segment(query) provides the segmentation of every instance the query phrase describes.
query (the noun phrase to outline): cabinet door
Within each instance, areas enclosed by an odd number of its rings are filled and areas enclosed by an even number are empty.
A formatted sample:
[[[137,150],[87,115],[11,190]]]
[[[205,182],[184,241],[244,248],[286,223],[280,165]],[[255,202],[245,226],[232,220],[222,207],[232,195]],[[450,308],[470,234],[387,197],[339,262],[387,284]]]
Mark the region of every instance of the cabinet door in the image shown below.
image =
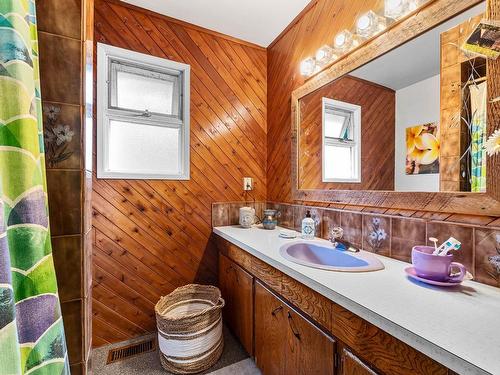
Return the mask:
[[[358,358],[348,350],[342,348],[341,357],[341,375],[378,375],[366,365]]]
[[[316,374],[333,375],[335,370],[335,342],[307,320],[292,309],[288,309],[286,313],[287,327],[287,347],[285,371],[286,375],[298,374],[302,375]]]
[[[286,317],[287,306],[266,289],[262,284],[257,281],[255,283],[255,361],[257,366],[264,375],[284,375],[285,363],[286,337],[287,322]]]
[[[226,305],[223,311],[224,320],[231,330],[238,338],[247,352],[253,356],[253,277],[237,265],[224,255],[219,255],[219,286],[221,290],[222,297],[225,299]]]

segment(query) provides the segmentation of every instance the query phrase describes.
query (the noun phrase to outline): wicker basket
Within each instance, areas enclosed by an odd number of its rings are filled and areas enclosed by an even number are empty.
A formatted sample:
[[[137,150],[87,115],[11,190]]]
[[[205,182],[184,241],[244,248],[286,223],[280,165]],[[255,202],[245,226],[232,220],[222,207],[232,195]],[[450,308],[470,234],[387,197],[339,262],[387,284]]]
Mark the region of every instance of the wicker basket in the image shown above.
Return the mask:
[[[221,356],[223,348],[222,323],[222,309],[225,303],[218,288],[210,286],[191,284],[176,289],[170,294],[161,298],[155,307],[161,363],[166,370],[177,374],[189,374],[201,372],[213,366]]]

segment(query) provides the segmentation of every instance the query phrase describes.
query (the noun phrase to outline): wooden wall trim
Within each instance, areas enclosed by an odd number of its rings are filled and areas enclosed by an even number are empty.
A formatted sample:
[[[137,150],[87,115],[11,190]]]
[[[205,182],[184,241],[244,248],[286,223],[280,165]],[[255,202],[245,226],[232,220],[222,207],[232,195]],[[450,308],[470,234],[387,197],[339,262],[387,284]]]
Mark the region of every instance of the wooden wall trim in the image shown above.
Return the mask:
[[[431,28],[447,20],[480,2],[476,0],[459,0],[451,2],[444,0],[434,0],[411,16],[399,22],[361,47],[351,52],[327,69],[319,73],[313,78],[292,92],[291,105],[291,195],[294,200],[309,201],[324,201],[347,204],[405,209],[418,209],[422,210],[500,216],[500,201],[495,199],[500,179],[494,168],[496,164],[490,160],[488,172],[489,189],[495,189],[483,194],[462,192],[458,193],[411,193],[387,191],[381,192],[372,191],[300,189],[298,175],[298,127],[300,122],[299,111],[299,100],[310,93],[404,43],[409,40],[414,38]],[[497,119],[500,112],[496,106],[496,111],[490,108],[488,122],[489,132],[498,123]],[[488,81],[498,81],[490,74]],[[489,0],[495,4],[499,0]],[[488,84],[498,86],[497,82]]]

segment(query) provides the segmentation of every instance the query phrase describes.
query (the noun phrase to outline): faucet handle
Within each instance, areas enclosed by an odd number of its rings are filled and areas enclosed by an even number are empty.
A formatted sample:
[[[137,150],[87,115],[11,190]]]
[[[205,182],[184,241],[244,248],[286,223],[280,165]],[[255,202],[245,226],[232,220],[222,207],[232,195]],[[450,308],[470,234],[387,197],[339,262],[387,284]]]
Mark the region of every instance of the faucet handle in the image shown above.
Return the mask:
[[[337,240],[338,240],[342,239],[344,232],[344,230],[340,227],[332,227],[330,231],[330,241],[336,246],[338,245]]]

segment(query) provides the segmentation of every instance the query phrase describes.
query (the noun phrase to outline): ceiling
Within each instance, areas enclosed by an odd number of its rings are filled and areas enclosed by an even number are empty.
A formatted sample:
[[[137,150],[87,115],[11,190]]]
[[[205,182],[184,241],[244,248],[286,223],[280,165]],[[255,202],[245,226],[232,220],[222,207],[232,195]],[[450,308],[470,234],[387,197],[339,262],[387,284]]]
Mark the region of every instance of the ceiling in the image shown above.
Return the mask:
[[[144,8],[212,30],[265,47],[269,45],[308,4],[311,0],[186,0],[121,0],[123,1]]]
[[[484,2],[459,15],[395,49],[350,73],[352,75],[381,85],[396,90],[403,88],[420,81],[436,75],[440,73],[440,34],[464,21],[485,11],[486,7]]]

